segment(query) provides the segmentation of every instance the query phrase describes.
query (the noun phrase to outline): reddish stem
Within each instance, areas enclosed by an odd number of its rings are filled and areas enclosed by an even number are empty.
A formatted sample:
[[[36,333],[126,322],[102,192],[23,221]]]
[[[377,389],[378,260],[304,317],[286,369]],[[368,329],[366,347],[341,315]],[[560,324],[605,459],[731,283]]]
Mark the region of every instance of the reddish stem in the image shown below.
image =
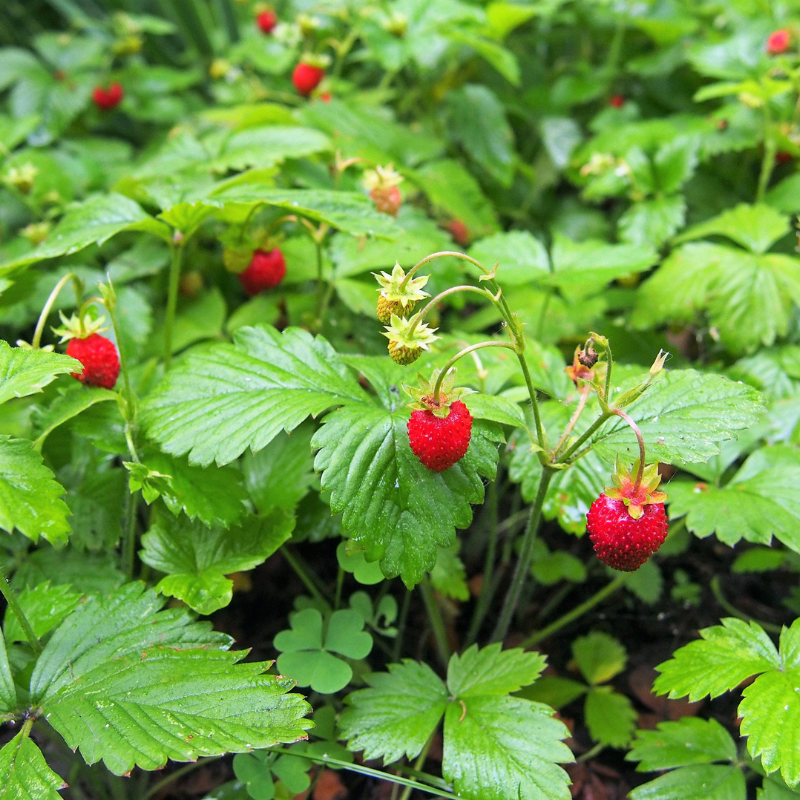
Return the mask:
[[[614,408],[611,412],[620,417],[631,427],[637,438],[640,453],[638,470],[636,476],[634,486],[634,491],[638,491],[641,485],[645,464],[645,448],[643,438],[640,430],[637,424],[628,414],[621,410]]]

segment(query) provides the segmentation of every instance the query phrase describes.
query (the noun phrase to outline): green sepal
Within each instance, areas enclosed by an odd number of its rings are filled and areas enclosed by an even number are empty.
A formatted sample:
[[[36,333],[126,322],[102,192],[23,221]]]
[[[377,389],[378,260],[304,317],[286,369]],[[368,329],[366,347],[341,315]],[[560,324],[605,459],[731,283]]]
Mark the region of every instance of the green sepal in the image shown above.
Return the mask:
[[[441,369],[435,368],[429,380],[425,378],[421,373],[417,373],[418,387],[404,385],[403,390],[415,401],[406,405],[413,410],[430,410],[436,417],[445,418],[449,413],[449,408],[452,403],[460,400],[468,394],[476,394],[475,390],[464,387],[454,387],[456,372],[455,368],[451,368],[441,382],[438,404],[434,399],[435,385],[441,373]]]

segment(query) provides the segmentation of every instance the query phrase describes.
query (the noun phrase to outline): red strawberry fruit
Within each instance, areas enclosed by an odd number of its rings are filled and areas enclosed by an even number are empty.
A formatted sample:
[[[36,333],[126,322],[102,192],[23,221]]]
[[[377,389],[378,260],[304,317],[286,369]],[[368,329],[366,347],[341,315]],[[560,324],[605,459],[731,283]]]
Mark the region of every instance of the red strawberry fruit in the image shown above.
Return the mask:
[[[113,109],[120,103],[123,98],[124,94],[122,86],[118,82],[113,82],[107,90],[99,86],[94,89],[92,96],[94,103],[99,109],[104,111]]]
[[[267,10],[258,14],[256,18],[257,25],[264,34],[269,34],[273,31],[277,24],[277,16],[273,10]]]
[[[246,269],[237,275],[248,296],[253,296],[263,291],[276,287],[284,278],[286,271],[285,259],[280,249],[276,247],[269,251],[259,250],[255,251]]]
[[[66,351],[67,355],[81,362],[84,368],[82,373],[71,373],[72,377],[89,386],[98,386],[109,390],[114,387],[120,371],[120,363],[116,348],[110,340],[98,333],[92,333],[83,338],[71,338],[68,343]]]
[[[423,465],[432,471],[439,472],[446,470],[463,458],[469,447],[473,418],[464,403],[459,400],[451,403],[447,415],[439,418],[431,409],[413,411],[407,425],[411,449]]]
[[[664,506],[666,495],[662,492],[655,491],[660,481],[656,465],[651,465],[640,472],[635,483],[631,478],[630,472],[618,465],[613,478],[616,488],[608,489],[592,504],[587,516],[587,528],[597,556],[601,561],[614,569],[628,572],[638,570],[660,547],[666,538],[668,527]],[[633,470],[639,471],[638,461],[633,464]]]
[[[469,232],[466,225],[460,220],[454,219],[447,224],[447,229],[456,243],[462,247],[468,245],[470,240]]]
[[[789,47],[791,37],[789,31],[785,29],[779,29],[770,34],[767,41],[767,53],[771,55],[776,55],[784,53]]]
[[[325,70],[321,67],[313,65],[302,60],[295,68],[292,77],[293,84],[298,92],[302,95],[307,97],[321,82],[325,76]]]
[[[370,191],[370,198],[374,201],[376,209],[381,212],[392,216],[396,216],[402,203],[402,196],[397,186],[383,188],[376,188]]]
[[[623,95],[619,94],[614,94],[609,100],[609,105],[615,108],[620,108],[625,104],[625,99]]]

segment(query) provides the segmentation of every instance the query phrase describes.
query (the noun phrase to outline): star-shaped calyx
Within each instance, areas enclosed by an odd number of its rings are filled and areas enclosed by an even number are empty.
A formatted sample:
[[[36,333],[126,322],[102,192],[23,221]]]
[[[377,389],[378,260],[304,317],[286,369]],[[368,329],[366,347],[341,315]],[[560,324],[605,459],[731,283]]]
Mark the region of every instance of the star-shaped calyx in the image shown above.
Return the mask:
[[[390,322],[383,334],[389,339],[388,351],[393,360],[398,364],[405,365],[412,363],[421,355],[422,350],[428,350],[430,344],[439,338],[435,333],[435,329],[430,328],[426,323],[420,321],[420,316],[419,312],[411,317],[405,318],[400,317],[395,314],[391,315]]]
[[[394,169],[393,164],[385,166],[378,166],[373,170],[365,170],[363,177],[363,184],[365,188],[371,191],[378,190],[387,190],[397,186],[404,180],[403,176]]]
[[[439,418],[447,418],[451,405],[466,395],[476,393],[472,389],[461,387],[455,387],[456,370],[451,368],[441,382],[438,399],[436,398],[435,387],[441,373],[441,369],[435,368],[429,380],[418,372],[417,379],[417,386],[403,386],[404,390],[413,401],[406,406],[413,410],[425,410],[429,411]]]
[[[644,512],[644,506],[651,504],[663,504],[667,498],[666,494],[657,490],[662,478],[658,473],[658,464],[652,464],[645,467],[642,473],[641,481],[637,488],[636,482],[632,476],[638,474],[640,463],[638,458],[634,461],[632,467],[628,470],[618,458],[612,480],[614,487],[605,489],[605,495],[611,499],[623,501],[632,519],[640,519]]]
[[[94,308],[90,308],[82,317],[77,314],[72,314],[68,320],[60,310],[59,314],[62,324],[61,326],[52,328],[53,332],[61,337],[60,342],[65,342],[75,338],[84,339],[93,334],[97,334],[109,330],[110,326],[106,324],[106,317],[95,312]]]
[[[422,289],[429,279],[428,275],[412,278],[406,282],[406,273],[400,265],[396,263],[391,274],[383,271],[379,274],[373,273],[378,283],[380,296],[378,301],[377,314],[380,321],[385,325],[389,323],[392,315],[406,316],[406,312],[412,311],[417,302],[430,295]]]

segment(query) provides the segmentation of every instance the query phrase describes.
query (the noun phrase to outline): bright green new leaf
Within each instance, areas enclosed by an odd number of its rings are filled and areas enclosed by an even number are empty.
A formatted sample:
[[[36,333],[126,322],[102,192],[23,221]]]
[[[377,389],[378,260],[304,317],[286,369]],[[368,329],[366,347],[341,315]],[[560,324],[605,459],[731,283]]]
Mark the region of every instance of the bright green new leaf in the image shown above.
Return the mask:
[[[46,409],[40,410],[34,417],[38,435],[35,443],[36,447],[40,449],[45,439],[53,430],[77,416],[84,411],[98,403],[118,400],[118,394],[100,387],[88,387],[76,382],[75,386],[68,389],[53,400]]]
[[[736,437],[737,432],[754,424],[762,411],[758,393],[750,387],[714,374],[701,374],[693,370],[675,370],[664,375],[648,388],[645,394],[625,410],[636,421],[644,438],[649,461],[671,463],[705,461],[720,451],[719,442]],[[612,463],[618,454],[631,462],[638,454],[635,435],[622,419],[614,419],[604,424],[593,438],[595,453]]]
[[[352,574],[357,582],[363,585],[375,585],[385,579],[378,562],[367,562],[361,549],[355,549],[351,550],[346,540],[339,543],[336,553],[339,565],[344,571]]]
[[[242,525],[228,530],[218,527],[209,528],[198,521],[192,522],[183,517],[173,518],[164,514],[142,538],[144,549],[139,553],[142,560],[155,569],[168,575],[156,585],[156,590],[165,595],[179,598],[201,614],[209,614],[227,605],[232,597],[233,581],[225,576],[235,572],[251,569],[262,563],[288,539],[295,524],[294,516],[286,512],[277,510],[264,517],[249,517]]]
[[[64,543],[71,529],[66,519],[70,512],[68,507],[60,498],[65,491],[54,478],[53,474],[42,462],[42,457],[28,440],[0,436],[0,527],[11,533],[16,528],[35,542],[41,536],[52,543]]]
[[[12,398],[26,396],[39,392],[60,374],[83,371],[80,362],[67,356],[49,352],[12,347],[5,341],[0,340],[0,404]]]
[[[459,655],[455,654],[451,657],[448,667],[447,685],[451,694],[461,699],[482,696],[497,696],[512,693],[527,685],[534,683],[545,667],[546,659],[542,654],[535,652],[527,652],[517,648],[503,651],[498,642],[479,650],[475,644]]]
[[[565,725],[552,717],[552,711],[549,707],[519,698],[491,694],[472,696],[461,702],[449,702],[445,716],[442,774],[453,783],[456,792],[476,800],[507,800],[512,797],[521,800],[537,800],[544,797],[558,800],[571,798],[567,773],[557,765],[572,760],[572,753],[561,740],[569,735]]]
[[[0,750],[0,800],[18,800],[23,797],[27,800],[63,800],[58,791],[68,785],[48,766],[44,757],[37,745],[26,735],[20,732]]]
[[[333,653],[357,660],[365,658],[372,649],[373,641],[372,636],[364,630],[364,618],[355,611],[350,609],[334,611],[326,625],[317,608],[308,608],[290,615],[291,629],[282,631],[275,636],[274,647],[282,653],[278,659],[278,667],[280,671],[294,678],[300,686],[310,686],[315,691],[325,694],[332,694],[344,688],[352,677],[352,668]]]
[[[98,195],[70,209],[43,243],[29,254],[0,264],[0,273],[42,260],[75,253],[92,244],[101,245],[116,234],[126,231],[138,231],[150,233],[167,241],[171,239],[170,228],[149,215],[134,201],[119,194],[112,193],[105,195]]]
[[[469,599],[469,591],[466,581],[466,573],[464,565],[458,554],[460,547],[460,542],[457,538],[448,548],[439,548],[436,562],[430,574],[431,583],[436,591],[448,598],[464,602]]]
[[[232,134],[225,144],[220,155],[211,162],[211,168],[219,172],[230,170],[241,170],[251,167],[266,168],[279,163],[288,158],[298,158],[331,149],[331,143],[327,136],[316,129],[278,125],[270,125],[265,127],[249,128]]]
[[[519,404],[503,396],[476,393],[467,395],[462,399],[473,417],[491,421],[515,427],[524,427],[526,423],[525,416]]]
[[[443,683],[427,664],[405,659],[402,664],[389,664],[388,672],[372,673],[366,679],[369,687],[352,693],[346,699],[347,707],[340,717],[340,728],[351,750],[364,750],[364,757],[368,760],[382,758],[387,765],[405,756],[411,760],[419,754],[442,718],[447,704],[447,691]]]
[[[687,207],[686,202],[681,195],[669,195],[671,196],[658,197],[635,203],[620,217],[618,224],[620,235],[623,240],[633,245],[659,247],[681,228],[684,223]]]
[[[7,654],[4,635],[0,631],[0,722],[5,721],[13,717],[17,705],[16,690]]]
[[[715,697],[734,688],[747,678],[755,674],[782,667],[776,648],[765,632],[755,623],[748,623],[732,618],[724,618],[721,626],[714,626],[700,631],[703,638],[683,646],[674,653],[673,658],[657,667],[661,675],[655,680],[654,689],[660,694],[669,693],[670,698],[688,695],[693,702],[707,695]]]
[[[130,583],[103,599],[91,596],[66,618],[46,645],[31,678],[31,700],[72,749],[78,748],[88,764],[102,760],[114,774],[123,775],[137,766],[150,770],[162,768],[168,759],[191,762],[201,756],[247,751],[304,738],[311,723],[303,718],[310,709],[300,695],[288,693],[295,682],[266,673],[267,663],[239,663],[248,651],[229,652],[230,638],[212,631],[207,624],[193,622],[185,609],[160,610],[164,602],[140,583]]]
[[[628,698],[606,686],[591,688],[586,696],[585,711],[585,720],[592,740],[611,747],[623,748],[628,745],[635,729],[637,714]]]
[[[714,719],[707,720],[694,717],[685,717],[677,721],[660,722],[655,730],[639,730],[625,760],[638,762],[637,771],[654,771],[722,761],[731,762],[737,758],[736,745],[729,733]]]
[[[585,636],[580,637],[574,640],[572,646],[573,655],[582,674],[589,684],[595,685],[607,682],[624,670],[627,660],[626,648],[615,638],[598,630]]]
[[[581,682],[570,679],[552,675],[545,675],[531,685],[523,688],[518,692],[517,696],[551,706],[557,710],[577,699],[587,692],[587,686]]]
[[[75,609],[82,599],[82,595],[71,590],[70,585],[51,585],[48,580],[32,588],[28,588],[19,593],[18,600],[38,639],[42,637],[62,622],[65,617]],[[12,610],[6,609],[4,620],[5,639],[9,643],[24,642],[28,639]]]
[[[747,789],[743,772],[738,765],[695,765],[672,771],[650,782],[636,788],[629,794],[630,800],[746,800]]]
[[[293,431],[305,418],[345,402],[366,402],[367,396],[352,374],[342,363],[331,346],[321,337],[315,338],[301,329],[291,328],[281,333],[268,326],[236,330],[233,345],[220,344],[188,357],[185,362],[171,371],[143,405],[143,418],[151,436],[171,455],[189,454],[190,463],[206,466],[214,461],[221,465],[236,459],[249,447],[255,452],[265,446],[282,430]]]

